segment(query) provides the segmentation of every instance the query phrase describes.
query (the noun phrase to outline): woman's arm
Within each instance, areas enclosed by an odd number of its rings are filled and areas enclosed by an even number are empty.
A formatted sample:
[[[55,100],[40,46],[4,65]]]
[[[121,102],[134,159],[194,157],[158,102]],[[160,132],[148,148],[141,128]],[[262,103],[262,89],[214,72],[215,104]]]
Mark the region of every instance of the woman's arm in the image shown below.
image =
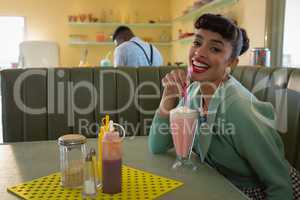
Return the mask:
[[[235,127],[235,132],[232,137],[237,150],[249,163],[257,174],[260,180],[266,187],[267,199],[274,200],[293,199],[293,194],[291,181],[289,173],[289,164],[285,159],[282,152],[280,151],[281,147],[277,145],[281,144],[278,134],[274,126],[272,127],[269,125],[275,124],[273,120],[274,118],[274,114],[272,105],[267,103],[246,101],[247,103],[240,103],[245,101],[236,101],[226,109],[226,115],[227,123],[232,123]]]
[[[163,79],[162,82],[164,90],[160,104],[158,109],[154,117],[150,130],[148,143],[150,151],[155,154],[162,153],[166,152],[169,148],[173,147],[172,138],[170,130],[169,119],[169,111],[176,107],[176,103],[178,98],[181,94],[184,86],[186,77],[186,73],[182,70],[173,70],[172,72],[167,74]]]
[[[154,154],[164,153],[173,146],[172,138],[169,125],[169,118],[161,117],[159,113],[159,111],[157,111],[152,122],[152,124],[150,130],[148,142],[149,150]]]

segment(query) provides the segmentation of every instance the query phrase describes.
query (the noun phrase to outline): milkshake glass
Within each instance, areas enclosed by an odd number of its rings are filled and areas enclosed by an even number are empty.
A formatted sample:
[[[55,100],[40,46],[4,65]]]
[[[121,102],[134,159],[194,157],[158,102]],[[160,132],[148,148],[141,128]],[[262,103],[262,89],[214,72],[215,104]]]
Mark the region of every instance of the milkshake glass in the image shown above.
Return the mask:
[[[193,145],[196,130],[198,122],[198,115],[199,117],[198,111],[189,108],[185,106],[181,106],[183,107],[178,107],[170,111],[170,124],[172,133],[172,137],[176,152],[177,158],[176,157],[176,162],[174,163],[172,168],[174,169],[178,168],[182,166],[189,166],[193,168],[194,169],[195,167],[191,161],[190,160],[190,156]]]

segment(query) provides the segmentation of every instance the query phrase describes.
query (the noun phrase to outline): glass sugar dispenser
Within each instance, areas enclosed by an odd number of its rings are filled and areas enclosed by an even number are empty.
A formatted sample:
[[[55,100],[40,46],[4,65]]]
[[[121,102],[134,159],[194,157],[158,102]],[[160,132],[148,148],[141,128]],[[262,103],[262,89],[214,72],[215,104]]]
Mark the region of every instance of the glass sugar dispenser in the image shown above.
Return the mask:
[[[87,140],[85,136],[78,134],[68,134],[61,136],[58,140],[59,149],[60,155],[60,160],[61,182],[61,186],[67,188],[79,188],[83,185],[84,177],[84,165],[86,154],[86,144]]]

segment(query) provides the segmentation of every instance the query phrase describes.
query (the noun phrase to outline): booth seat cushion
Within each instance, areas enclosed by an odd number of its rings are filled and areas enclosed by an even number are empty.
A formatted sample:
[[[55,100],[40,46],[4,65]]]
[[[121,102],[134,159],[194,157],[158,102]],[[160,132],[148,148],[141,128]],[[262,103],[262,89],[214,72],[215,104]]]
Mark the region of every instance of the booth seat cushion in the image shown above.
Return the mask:
[[[163,67],[133,68],[129,67],[115,68],[95,68],[60,68],[48,69],[44,68],[24,69],[10,69],[1,71],[1,81],[3,117],[3,137],[4,142],[11,142],[56,139],[62,135],[68,133],[80,133],[88,137],[95,137],[101,120],[108,113],[113,120],[126,125],[127,131],[127,135],[147,135],[154,113],[159,104],[162,92],[161,79],[170,71],[175,67]],[[20,88],[17,93],[20,100],[16,101],[14,95],[14,87],[19,84]],[[27,107],[33,109],[31,110],[26,110]]]
[[[285,151],[286,157],[293,166],[300,170],[300,127],[300,88],[300,69],[288,68],[259,68],[246,66],[246,67],[237,67],[238,72],[233,71],[233,76],[237,76],[237,80],[240,77],[239,81],[253,93],[258,99],[272,103],[273,106],[276,113],[276,123],[278,132],[279,132],[285,146]]]

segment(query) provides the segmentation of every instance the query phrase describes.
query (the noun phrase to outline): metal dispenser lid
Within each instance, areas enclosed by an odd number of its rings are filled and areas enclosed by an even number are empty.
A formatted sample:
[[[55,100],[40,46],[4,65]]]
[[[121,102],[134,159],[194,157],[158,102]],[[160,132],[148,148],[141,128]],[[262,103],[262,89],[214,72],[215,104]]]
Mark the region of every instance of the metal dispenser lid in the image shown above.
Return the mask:
[[[88,162],[92,161],[92,155],[89,153],[88,153],[85,158],[85,161]]]
[[[80,134],[67,134],[62,136],[58,139],[58,143],[59,145],[70,146],[74,145],[85,144],[87,140],[86,137]]]
[[[90,149],[90,154],[91,156],[95,156],[96,154],[96,150],[93,148]]]

